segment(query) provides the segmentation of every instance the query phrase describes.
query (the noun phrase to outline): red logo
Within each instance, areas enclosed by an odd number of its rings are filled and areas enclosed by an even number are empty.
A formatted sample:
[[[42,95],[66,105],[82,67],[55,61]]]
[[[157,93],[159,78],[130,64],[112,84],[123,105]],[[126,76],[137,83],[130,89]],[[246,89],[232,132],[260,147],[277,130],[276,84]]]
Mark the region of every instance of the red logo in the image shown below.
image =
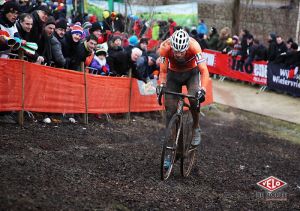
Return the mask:
[[[257,183],[257,185],[270,192],[272,192],[278,189],[283,187],[283,186],[287,185],[287,183],[275,177],[271,176]]]

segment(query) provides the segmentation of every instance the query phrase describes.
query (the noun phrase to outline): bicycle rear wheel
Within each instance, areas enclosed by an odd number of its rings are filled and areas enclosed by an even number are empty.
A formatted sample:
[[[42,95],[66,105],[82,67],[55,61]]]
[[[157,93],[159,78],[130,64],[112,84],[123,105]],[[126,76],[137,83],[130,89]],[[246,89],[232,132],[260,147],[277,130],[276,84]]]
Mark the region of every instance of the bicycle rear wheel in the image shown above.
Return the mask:
[[[192,117],[190,112],[186,112],[188,113],[184,115],[183,120],[183,144],[181,162],[180,168],[182,177],[188,177],[192,169],[195,159],[196,152],[196,148],[191,148],[191,144],[194,130],[193,132],[192,128],[193,122]]]
[[[161,160],[161,179],[164,180],[168,179],[172,171],[172,170],[176,156],[176,151],[181,129],[181,119],[178,114],[174,114],[170,121],[166,130],[165,138],[162,151]]]

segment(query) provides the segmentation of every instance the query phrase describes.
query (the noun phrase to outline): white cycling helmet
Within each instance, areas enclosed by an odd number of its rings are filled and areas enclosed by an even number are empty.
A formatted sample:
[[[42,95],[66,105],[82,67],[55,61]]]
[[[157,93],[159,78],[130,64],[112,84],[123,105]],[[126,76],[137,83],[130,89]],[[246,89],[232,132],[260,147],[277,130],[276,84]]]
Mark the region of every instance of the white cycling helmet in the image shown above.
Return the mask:
[[[180,30],[176,30],[172,35],[170,39],[171,46],[175,52],[176,51],[182,52],[188,49],[189,45],[189,36],[187,32],[182,29],[178,29]]]

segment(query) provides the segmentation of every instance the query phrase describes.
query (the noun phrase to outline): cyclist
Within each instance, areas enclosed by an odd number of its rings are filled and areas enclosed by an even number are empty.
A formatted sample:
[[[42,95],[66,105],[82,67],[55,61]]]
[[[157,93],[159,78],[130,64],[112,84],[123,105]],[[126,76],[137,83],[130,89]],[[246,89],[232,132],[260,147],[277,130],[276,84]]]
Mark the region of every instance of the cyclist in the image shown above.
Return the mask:
[[[182,29],[179,29],[174,32],[171,37],[163,42],[160,47],[160,72],[165,74],[160,74],[160,80],[162,83],[166,83],[166,89],[169,91],[178,92],[182,92],[182,86],[186,85],[188,90],[188,94],[202,96],[198,101],[203,102],[205,99],[205,93],[208,81],[209,75],[205,60],[202,55],[202,51],[200,46],[196,40],[190,37],[187,32]],[[197,147],[201,141],[201,132],[199,122],[199,111],[197,108],[197,101],[190,99],[191,111],[193,119],[193,125],[194,133],[192,142],[192,146]],[[176,110],[177,106],[177,100],[176,96],[170,95],[165,95],[165,104],[167,117],[166,121],[167,126]],[[200,88],[199,75],[199,71],[201,76],[201,86]]]

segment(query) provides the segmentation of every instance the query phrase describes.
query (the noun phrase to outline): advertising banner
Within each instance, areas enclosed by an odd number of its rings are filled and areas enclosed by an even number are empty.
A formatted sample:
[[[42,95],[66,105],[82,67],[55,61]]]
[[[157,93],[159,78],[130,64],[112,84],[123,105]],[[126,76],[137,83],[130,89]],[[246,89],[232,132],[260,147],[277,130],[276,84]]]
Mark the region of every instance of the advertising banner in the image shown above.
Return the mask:
[[[267,85],[267,65],[265,61],[256,61],[249,64],[246,64],[240,60],[240,57],[233,57],[229,55],[219,52],[211,50],[207,50],[205,49],[203,53],[204,58],[206,58],[207,62],[208,69],[210,73],[218,74],[224,76],[231,78],[258,84],[263,85]]]
[[[127,6],[127,15],[135,15],[144,19],[148,19],[153,13],[153,19],[162,20],[166,20],[169,18],[173,18],[177,25],[190,26],[196,26],[198,23],[198,6],[196,2],[191,3],[180,4],[162,5],[149,6],[135,5],[131,5]],[[100,18],[102,18],[102,11],[108,9],[108,2],[99,0],[87,0],[87,9],[88,13],[94,14]],[[114,10],[119,13],[125,14],[125,4],[116,2],[114,4]]]
[[[292,95],[295,96],[299,97],[300,95],[300,72],[299,67],[291,68],[287,68],[283,66],[285,65],[279,64],[268,64],[268,87],[271,89],[283,91]]]

